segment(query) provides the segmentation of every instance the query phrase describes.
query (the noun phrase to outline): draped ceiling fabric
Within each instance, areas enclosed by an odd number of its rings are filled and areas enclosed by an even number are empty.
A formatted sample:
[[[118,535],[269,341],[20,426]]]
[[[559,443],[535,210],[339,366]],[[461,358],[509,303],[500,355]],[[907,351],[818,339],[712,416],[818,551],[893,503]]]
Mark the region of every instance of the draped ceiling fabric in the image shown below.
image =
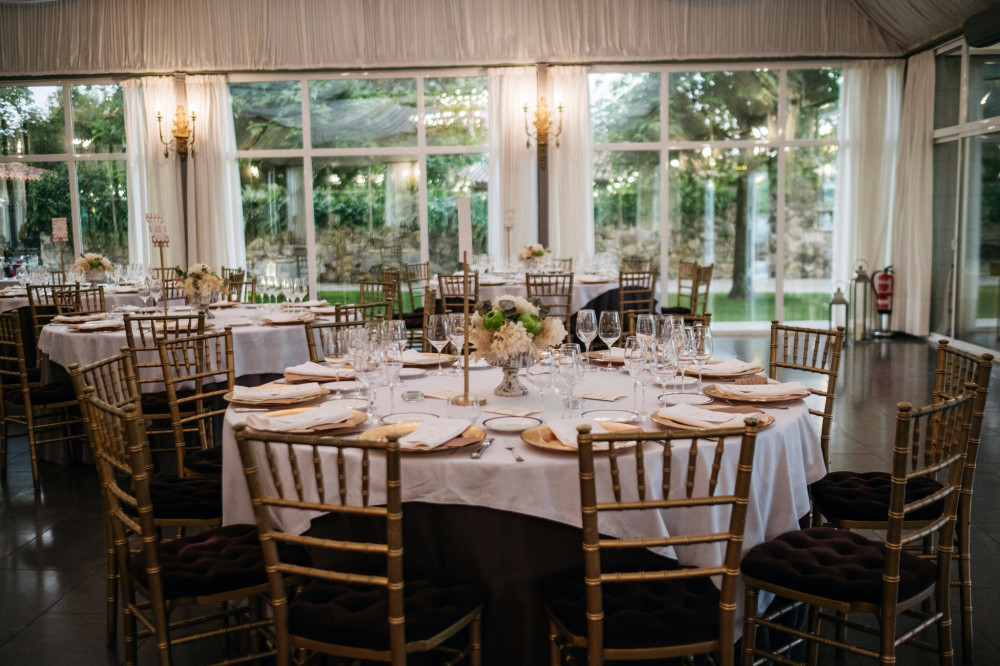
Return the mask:
[[[0,2],[0,77],[116,73],[232,71],[333,68],[341,69],[526,64],[541,62],[577,63],[676,60],[811,57],[896,57],[943,34],[958,30],[965,18],[999,0],[757,0],[451,0],[211,0],[69,0],[40,3]]]

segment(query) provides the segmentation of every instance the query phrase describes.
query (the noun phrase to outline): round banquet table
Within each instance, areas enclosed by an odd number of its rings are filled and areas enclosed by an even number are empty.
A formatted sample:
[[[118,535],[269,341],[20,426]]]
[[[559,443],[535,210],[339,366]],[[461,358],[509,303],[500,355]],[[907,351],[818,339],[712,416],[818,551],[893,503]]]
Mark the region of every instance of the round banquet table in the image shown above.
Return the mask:
[[[617,278],[585,278],[574,277],[571,310],[570,314],[574,314],[595,299],[611,291],[618,289],[619,285]],[[504,295],[509,294],[522,297],[526,296],[526,287],[525,282],[514,279],[508,281],[494,276],[480,276],[479,296],[480,300],[494,300]]]
[[[285,367],[305,362],[309,358],[304,326],[300,323],[289,325],[251,325],[247,323],[254,314],[254,309],[245,307],[213,309],[216,318],[205,320],[212,325],[210,331],[222,330],[227,324],[232,326],[236,376],[283,373]],[[118,354],[126,344],[125,330],[98,332],[81,332],[62,325],[49,324],[43,328],[38,343],[39,350],[48,356],[49,361],[68,368],[71,363],[86,365]],[[191,311],[171,308],[170,314],[180,314]],[[147,385],[146,390],[156,390],[155,385]]]
[[[539,577],[576,565],[582,568],[578,468],[575,454],[541,449],[523,442],[519,436],[489,432],[497,439],[478,461],[470,458],[470,449],[403,454],[402,494],[405,504],[404,537],[407,572],[435,566],[479,576],[491,591],[484,614],[484,647],[486,664],[544,664],[547,657],[547,634],[542,607],[536,589]],[[809,508],[808,485],[824,475],[819,436],[803,402],[799,401],[787,409],[763,409],[775,417],[774,423],[759,432],[745,533],[745,549],[797,527]],[[612,537],[662,536],[685,531],[702,533],[706,524],[726,529],[729,512],[713,508],[670,512],[626,512],[602,516],[601,532]],[[255,522],[232,428],[247,415],[230,407],[223,430],[223,523],[251,523]],[[499,369],[471,369],[470,390],[488,397],[486,409],[496,406],[531,407],[542,411],[534,415],[545,420],[561,417],[559,396],[504,398],[492,394],[502,377]],[[576,390],[627,395],[614,403],[585,399],[583,409],[632,409],[631,378],[623,372],[589,372]],[[663,553],[684,563],[722,563],[723,545],[701,545]],[[404,380],[398,391],[418,389],[426,393],[441,387],[461,389],[461,376],[435,377],[425,375]],[[294,524],[279,512],[274,516],[281,528],[300,533],[310,529],[336,532],[352,528],[341,523],[323,524],[330,516]],[[397,396],[396,410],[444,414],[444,401],[425,397],[420,403],[402,403]],[[599,501],[610,496],[607,456],[598,456]],[[623,480],[636,472],[632,455],[618,457]],[[734,470],[739,444],[736,438],[727,444],[725,455]],[[647,465],[647,488],[655,493],[660,486],[653,465]],[[655,409],[660,387],[648,387],[645,410]],[[732,492],[733,475],[722,475],[719,492]],[[379,404],[384,414],[388,407],[387,388],[379,390]],[[370,474],[375,480],[384,472],[375,459]],[[506,446],[511,443],[525,461],[518,463]],[[682,474],[687,459],[684,464],[674,464],[674,474]],[[325,470],[333,470],[333,460],[323,460]],[[659,427],[647,419],[640,424],[647,428]],[[680,476],[672,487],[684,487]],[[495,415],[484,412],[478,422]],[[372,502],[381,501],[374,488]]]
[[[105,288],[105,304],[107,309],[111,311],[118,307],[126,305],[138,306],[142,306],[142,300],[134,290],[118,292],[113,288]],[[29,306],[28,298],[26,294],[20,295],[0,295],[0,312],[6,312]]]

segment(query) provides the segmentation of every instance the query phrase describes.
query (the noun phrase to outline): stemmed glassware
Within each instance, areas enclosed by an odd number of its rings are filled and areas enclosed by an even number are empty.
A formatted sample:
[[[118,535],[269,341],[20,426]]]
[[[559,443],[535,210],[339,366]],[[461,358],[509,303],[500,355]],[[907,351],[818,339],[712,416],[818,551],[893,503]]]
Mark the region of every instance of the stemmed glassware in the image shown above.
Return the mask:
[[[694,363],[694,349],[689,328],[681,328],[679,329],[674,329],[673,338],[677,359],[678,374],[682,384],[681,392],[686,394],[685,372],[688,367]]]
[[[626,368],[633,380],[633,409],[641,418],[642,412],[640,405],[645,403],[645,386],[651,375],[648,365],[647,349],[642,340],[636,336],[627,336],[624,347]],[[640,385],[644,396],[641,404],[639,399]]]
[[[553,388],[562,397],[563,405],[563,419],[572,410],[573,392],[577,382],[581,379],[583,372],[580,361],[580,354],[579,345],[572,343],[553,348],[552,353],[551,367]]]
[[[408,336],[404,320],[385,320],[380,324],[381,332],[381,337],[384,342],[391,342],[395,343],[401,353],[404,351],[408,343]]]
[[[583,309],[577,312],[576,335],[585,345],[585,354],[587,370],[589,372],[595,370],[590,362],[589,351],[590,345],[597,335],[597,319],[594,310],[590,309]]]
[[[465,363],[463,350],[465,334],[465,317],[464,313],[451,313],[447,315],[448,319],[448,337],[455,350],[457,355],[463,359],[461,363]],[[454,372],[458,372],[457,368]]]
[[[157,279],[153,279],[149,281],[150,291],[150,295],[153,300],[153,306],[156,307],[157,302],[161,300],[163,292],[163,285],[161,280]],[[166,306],[164,304],[164,310],[166,310]]]
[[[390,401],[390,414],[395,412],[394,402],[395,398],[395,390],[403,364],[401,355],[402,351],[395,341],[384,341],[382,347],[382,354],[383,358],[382,367],[384,377],[389,387]]]
[[[425,333],[428,340],[436,350],[438,354],[438,369],[430,374],[435,375],[442,375],[446,374],[442,369],[442,349],[446,346],[449,341],[448,330],[449,332],[448,319],[448,315],[442,314],[436,314],[429,317]]]
[[[664,338],[657,337],[654,348],[653,363],[653,374],[655,381],[666,389],[667,383],[671,381],[677,374],[677,358],[675,348],[672,339],[668,336]]]
[[[291,294],[295,301],[300,304],[298,308],[300,311],[304,311],[304,307],[301,304],[305,300],[308,295],[308,286],[306,278],[294,278],[293,280]]]
[[[349,331],[336,329],[330,329],[324,336],[322,342],[323,345],[324,359],[327,365],[335,369],[337,374],[337,386],[335,399],[340,399],[342,396],[342,389],[340,381],[340,370],[347,362],[349,358]]]
[[[538,391],[540,400],[544,400],[545,392],[552,384],[552,352],[548,349],[543,350],[535,350],[535,356],[536,360],[535,364],[525,369],[525,380]]]
[[[636,318],[635,336],[639,339],[644,349],[648,349],[650,343],[655,336],[655,319],[653,314],[639,314]]]
[[[377,404],[377,387],[384,378],[382,349],[376,345],[367,344],[363,347],[356,349],[352,355],[352,363],[355,371],[355,375],[367,389],[371,406],[369,414],[374,420],[378,420],[380,416]]]
[[[144,309],[147,307],[149,298],[151,297],[151,290],[149,278],[140,278],[137,284],[137,295],[142,300]]]
[[[702,393],[702,375],[703,365],[713,356],[714,350],[714,342],[709,328],[699,324],[691,329],[689,334],[691,343],[694,362],[698,370],[698,392]]]
[[[293,299],[294,283],[292,278],[283,278],[280,283],[279,289],[284,298],[285,303],[291,303]]]
[[[607,366],[603,371],[612,372],[612,362],[610,352],[612,345],[621,337],[621,324],[618,311],[601,311],[598,327],[598,335],[603,342],[607,345],[609,352]]]

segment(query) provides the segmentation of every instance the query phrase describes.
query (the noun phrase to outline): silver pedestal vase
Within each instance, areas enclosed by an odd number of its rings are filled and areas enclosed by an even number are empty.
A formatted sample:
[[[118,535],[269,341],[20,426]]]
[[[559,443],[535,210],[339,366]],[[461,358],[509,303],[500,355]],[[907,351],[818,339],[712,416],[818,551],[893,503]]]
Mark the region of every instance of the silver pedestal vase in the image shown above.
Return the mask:
[[[518,373],[520,369],[531,367],[537,361],[533,349],[511,357],[502,361],[487,359],[490,364],[501,369],[503,373],[503,381],[493,390],[496,395],[504,397],[518,397],[528,394],[528,389],[520,381]]]

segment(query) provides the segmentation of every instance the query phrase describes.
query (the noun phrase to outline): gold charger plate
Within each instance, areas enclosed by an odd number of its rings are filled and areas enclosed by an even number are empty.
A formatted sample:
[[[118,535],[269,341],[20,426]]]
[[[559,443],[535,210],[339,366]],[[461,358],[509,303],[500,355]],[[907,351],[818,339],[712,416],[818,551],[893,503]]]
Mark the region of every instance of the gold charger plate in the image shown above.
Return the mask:
[[[272,406],[277,407],[282,407],[292,405],[304,404],[319,400],[329,394],[330,390],[321,386],[320,394],[316,395],[282,398],[277,398],[265,401],[238,401],[233,399],[233,392],[228,392],[222,397],[231,404],[239,406],[268,408]]]
[[[582,355],[592,361],[605,364],[609,364],[609,359],[605,357],[606,351],[590,351]],[[610,358],[610,365],[624,365],[625,361],[624,357],[620,358]]]
[[[425,368],[437,365],[438,354],[434,352],[426,352],[421,354],[429,360],[426,362],[403,362],[403,367],[418,368]],[[448,365],[453,363],[457,360],[457,356],[450,354],[441,354],[441,365]]]
[[[460,436],[433,448],[407,448],[401,449],[401,453],[430,454],[459,449],[472,445],[480,443],[486,438],[487,434],[485,430],[479,426],[471,425]],[[408,422],[410,423],[389,424],[366,431],[359,436],[360,441],[376,441],[387,437],[391,434],[397,434],[402,437],[414,432],[421,424],[417,422]]]
[[[344,434],[354,431],[367,420],[367,413],[352,408],[352,415],[347,420],[335,423],[315,426],[311,428],[286,430],[280,431],[287,434],[314,434],[318,433],[331,434]],[[311,406],[274,411],[266,415],[270,418],[288,416],[303,413],[317,407]]]
[[[521,434],[521,439],[532,446],[549,450],[567,452],[576,452],[578,448],[565,445],[556,437],[548,425],[543,424],[524,430]],[[631,424],[601,421],[601,426],[610,432],[642,431],[640,427]],[[615,443],[617,449],[631,448],[636,445],[635,441]],[[608,447],[608,442],[595,442],[594,451],[606,451]]]
[[[756,396],[734,397],[720,395],[716,390],[714,384],[708,384],[702,388],[704,394],[716,399],[750,403],[762,403],[760,404],[788,402],[808,397],[810,394],[806,392],[800,395],[772,396]]]
[[[775,421],[774,416],[748,405],[738,406],[714,405],[709,405],[699,408],[711,411],[715,411],[734,414],[741,414],[754,415],[758,416],[758,427],[763,428],[770,425]],[[651,414],[651,420],[667,428],[680,429],[694,429],[697,427],[673,421],[668,418],[660,416],[657,411]]]

